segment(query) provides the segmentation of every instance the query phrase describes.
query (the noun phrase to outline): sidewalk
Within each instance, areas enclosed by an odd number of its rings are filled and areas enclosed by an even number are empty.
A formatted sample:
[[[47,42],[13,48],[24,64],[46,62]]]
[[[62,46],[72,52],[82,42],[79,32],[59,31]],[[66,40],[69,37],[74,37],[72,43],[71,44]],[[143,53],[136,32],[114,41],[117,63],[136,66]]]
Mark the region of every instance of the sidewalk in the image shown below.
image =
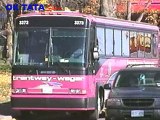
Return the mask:
[[[13,116],[10,116],[0,115],[0,120],[17,120],[11,117]]]

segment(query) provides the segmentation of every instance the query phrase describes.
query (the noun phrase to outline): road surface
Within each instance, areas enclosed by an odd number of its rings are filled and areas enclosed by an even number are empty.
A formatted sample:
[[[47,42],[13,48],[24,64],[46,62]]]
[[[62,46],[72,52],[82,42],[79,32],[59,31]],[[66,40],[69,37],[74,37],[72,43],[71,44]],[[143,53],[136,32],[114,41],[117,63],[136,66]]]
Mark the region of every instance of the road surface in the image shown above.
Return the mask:
[[[0,104],[0,119],[1,120],[2,117],[5,116],[6,116],[7,119],[5,120],[10,120],[10,118],[15,118],[17,120],[32,120],[30,119],[26,119],[22,117],[21,118],[20,112],[16,111],[13,111],[11,108],[11,103],[9,102],[7,103]],[[75,117],[76,118],[64,117],[63,118],[61,117],[60,119],[56,117],[54,118],[48,119],[48,116],[44,117],[46,118],[38,117],[31,119],[34,120],[85,120],[83,119],[78,119],[78,116],[77,118]],[[106,120],[103,118],[99,118],[101,119],[97,119],[100,120]]]
[[[27,118],[21,117],[17,117],[16,120],[86,120],[88,119],[83,119],[76,117],[72,118],[74,117],[70,118],[72,117],[53,117],[51,118],[47,116],[45,117],[41,117]],[[106,120],[104,118],[100,118],[97,120]]]

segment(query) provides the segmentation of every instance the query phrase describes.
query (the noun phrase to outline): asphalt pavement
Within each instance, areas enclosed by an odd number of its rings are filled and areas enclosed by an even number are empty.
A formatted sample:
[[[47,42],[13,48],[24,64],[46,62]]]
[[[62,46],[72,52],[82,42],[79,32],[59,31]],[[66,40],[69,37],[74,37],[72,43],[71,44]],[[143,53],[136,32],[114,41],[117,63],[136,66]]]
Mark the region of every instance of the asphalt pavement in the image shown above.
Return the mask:
[[[14,118],[17,120],[81,120],[83,119],[76,118],[72,118],[69,116],[64,116],[62,115],[58,117],[47,117],[49,116],[39,117],[30,118],[28,119],[24,118],[21,116],[19,111],[12,110],[11,107],[11,103],[9,102],[5,103],[0,103],[0,119],[1,120],[2,117],[3,119],[3,116],[6,116],[6,118]],[[104,120],[104,118],[99,118],[101,119],[97,119],[100,120]],[[8,120],[10,119],[6,119]]]

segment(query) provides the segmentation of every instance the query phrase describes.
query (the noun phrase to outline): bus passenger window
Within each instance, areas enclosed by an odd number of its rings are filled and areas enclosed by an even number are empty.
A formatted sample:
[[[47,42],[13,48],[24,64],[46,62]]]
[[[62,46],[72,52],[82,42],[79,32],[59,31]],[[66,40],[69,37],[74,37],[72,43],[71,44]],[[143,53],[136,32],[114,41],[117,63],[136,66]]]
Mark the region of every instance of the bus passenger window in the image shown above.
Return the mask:
[[[144,58],[144,55],[145,51],[144,53],[145,49],[145,45],[144,47],[145,40],[144,37],[144,33],[139,33],[141,32],[137,33],[137,40],[138,54],[139,59],[140,58]]]
[[[105,37],[106,35],[106,55],[109,56],[113,56],[113,29],[106,29],[105,33],[106,31],[105,35],[106,33]]]
[[[129,38],[130,42],[130,56],[133,57],[137,57],[138,50],[137,43],[137,38],[136,40],[137,36],[136,38],[136,32],[130,32],[130,40]]]
[[[105,55],[105,46],[104,42],[105,44],[104,32],[104,28],[97,28],[97,35],[99,48],[99,54],[101,55]]]
[[[153,38],[151,46],[152,52],[152,57],[155,58],[156,58],[158,53],[157,46],[158,41],[157,40],[157,36],[154,34],[152,34],[152,40]]]
[[[121,30],[114,30],[114,55],[117,56],[121,56]]]
[[[122,31],[122,56],[130,57],[129,56],[129,31]]]
[[[152,58],[151,47],[151,34],[149,33],[145,33],[145,46],[144,44],[145,48],[145,57],[148,58]]]

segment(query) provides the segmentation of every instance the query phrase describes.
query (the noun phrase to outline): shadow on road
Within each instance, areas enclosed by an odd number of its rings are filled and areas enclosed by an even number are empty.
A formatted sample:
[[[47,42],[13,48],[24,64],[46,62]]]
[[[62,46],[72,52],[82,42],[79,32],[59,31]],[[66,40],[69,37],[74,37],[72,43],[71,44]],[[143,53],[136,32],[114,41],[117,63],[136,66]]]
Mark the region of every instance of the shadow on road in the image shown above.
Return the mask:
[[[52,113],[51,111],[52,114],[49,113],[51,112],[47,112],[47,115],[46,112],[42,111],[44,112],[41,112],[41,114],[37,114],[33,115],[35,114],[28,116],[23,117],[25,116],[23,116],[17,117],[16,120],[88,120],[85,116],[81,116],[73,114],[74,115],[67,115],[63,113],[59,114],[55,114],[55,112]]]
[[[18,111],[12,110],[11,107],[11,102],[7,102],[5,103],[1,103],[0,106],[0,115],[5,115],[9,116],[7,115],[15,117],[20,115],[20,112]]]
[[[30,117],[31,116],[25,117],[21,116],[19,111],[16,111],[11,108],[11,102],[6,102],[8,103],[4,103],[0,104],[0,115],[11,116],[14,118],[16,118],[16,120],[89,120],[84,118],[86,117],[84,116],[80,116],[74,115],[72,116],[68,115],[63,114],[65,113],[59,114],[46,114],[43,112],[39,115],[38,116]]]

